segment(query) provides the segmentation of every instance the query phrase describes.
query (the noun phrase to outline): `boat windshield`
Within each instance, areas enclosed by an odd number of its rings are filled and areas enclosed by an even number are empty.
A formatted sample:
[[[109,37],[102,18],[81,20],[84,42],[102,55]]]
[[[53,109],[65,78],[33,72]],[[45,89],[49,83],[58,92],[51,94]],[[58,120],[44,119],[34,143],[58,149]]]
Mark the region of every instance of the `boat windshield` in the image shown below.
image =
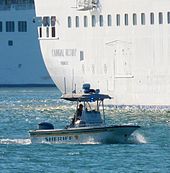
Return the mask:
[[[85,105],[85,110],[90,111],[95,111],[99,112],[101,105],[102,107],[101,100],[98,104],[95,102],[86,102]]]

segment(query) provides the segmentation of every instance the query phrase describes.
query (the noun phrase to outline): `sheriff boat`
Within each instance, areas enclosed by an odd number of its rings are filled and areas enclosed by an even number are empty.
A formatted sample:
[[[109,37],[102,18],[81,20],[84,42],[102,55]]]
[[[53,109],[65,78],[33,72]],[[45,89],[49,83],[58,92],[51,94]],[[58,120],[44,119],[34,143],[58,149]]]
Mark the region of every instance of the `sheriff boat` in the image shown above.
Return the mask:
[[[140,127],[136,125],[109,125],[111,126],[106,125],[104,109],[104,99],[111,99],[110,95],[100,94],[99,90],[90,89],[90,85],[88,84],[83,85],[84,93],[82,94],[66,94],[61,97],[62,99],[74,102],[74,100],[77,104],[77,110],[70,124],[63,129],[55,129],[53,125],[49,123],[45,122],[39,124],[39,129],[35,130],[30,130],[29,132],[31,139],[32,143],[56,143],[60,144],[65,143],[72,144],[95,143],[127,143],[128,139],[135,130]]]

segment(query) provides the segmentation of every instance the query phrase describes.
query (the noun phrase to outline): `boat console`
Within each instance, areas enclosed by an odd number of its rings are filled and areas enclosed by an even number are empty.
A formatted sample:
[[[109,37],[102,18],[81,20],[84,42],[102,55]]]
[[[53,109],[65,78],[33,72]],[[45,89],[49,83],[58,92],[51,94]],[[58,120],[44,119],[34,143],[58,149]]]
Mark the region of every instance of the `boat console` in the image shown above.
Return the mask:
[[[111,99],[111,97],[107,95],[101,94],[99,89],[92,89],[90,88],[90,84],[84,84],[83,86],[83,90],[84,90],[83,94],[73,94],[69,95],[67,94],[62,96],[62,100],[63,99],[71,101],[76,101],[77,103],[76,112],[74,116],[70,125],[71,126],[67,126],[67,128],[69,127],[73,128],[74,127],[81,127],[98,126],[102,126],[105,124],[104,107],[104,99]],[[80,113],[79,106],[80,105],[82,105],[81,111]],[[102,109],[102,113],[101,114],[100,109]],[[82,115],[77,115],[80,114]]]

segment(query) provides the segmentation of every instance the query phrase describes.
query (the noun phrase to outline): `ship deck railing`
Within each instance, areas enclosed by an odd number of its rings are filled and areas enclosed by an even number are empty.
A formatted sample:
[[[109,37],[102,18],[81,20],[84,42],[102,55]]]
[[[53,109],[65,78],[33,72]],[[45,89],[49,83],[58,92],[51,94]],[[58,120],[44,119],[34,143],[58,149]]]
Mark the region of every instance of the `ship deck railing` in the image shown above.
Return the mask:
[[[10,12],[11,9],[20,10],[25,10],[34,9],[34,4],[13,4],[11,5],[0,5],[0,11],[8,11],[9,10]]]

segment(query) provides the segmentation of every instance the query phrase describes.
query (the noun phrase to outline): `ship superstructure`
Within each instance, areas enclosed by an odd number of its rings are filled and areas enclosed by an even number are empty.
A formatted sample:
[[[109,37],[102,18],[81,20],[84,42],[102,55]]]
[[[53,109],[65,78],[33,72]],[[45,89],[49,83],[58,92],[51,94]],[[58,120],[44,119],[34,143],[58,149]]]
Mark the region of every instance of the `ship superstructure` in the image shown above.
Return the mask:
[[[37,27],[35,23],[35,15],[34,0],[1,0],[0,3],[0,86],[13,86],[24,85],[28,86],[29,85],[33,86],[38,85],[36,86],[43,85],[49,85],[53,84],[53,83],[48,73],[44,64],[40,50],[39,44],[37,38]]]
[[[50,4],[47,0],[35,0],[36,14],[38,20],[40,21],[38,29],[39,33],[39,40],[41,49],[45,63],[50,74],[55,83],[63,93],[74,92],[79,92],[83,83],[90,83],[93,88],[100,88],[102,92],[107,93],[113,97],[113,103],[119,105],[170,105],[170,40],[170,0],[90,0],[50,0]]]

